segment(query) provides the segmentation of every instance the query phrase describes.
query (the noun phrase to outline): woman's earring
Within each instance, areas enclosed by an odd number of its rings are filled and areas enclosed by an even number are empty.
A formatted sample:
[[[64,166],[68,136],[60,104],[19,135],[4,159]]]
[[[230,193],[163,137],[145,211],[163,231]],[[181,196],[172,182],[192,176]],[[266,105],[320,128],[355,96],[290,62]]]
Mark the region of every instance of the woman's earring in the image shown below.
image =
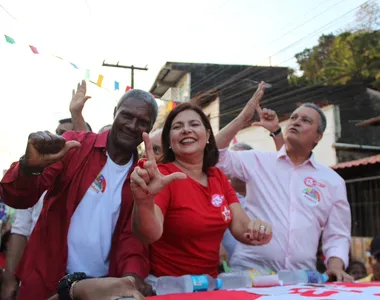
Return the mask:
[[[205,143],[209,144],[209,140]]]

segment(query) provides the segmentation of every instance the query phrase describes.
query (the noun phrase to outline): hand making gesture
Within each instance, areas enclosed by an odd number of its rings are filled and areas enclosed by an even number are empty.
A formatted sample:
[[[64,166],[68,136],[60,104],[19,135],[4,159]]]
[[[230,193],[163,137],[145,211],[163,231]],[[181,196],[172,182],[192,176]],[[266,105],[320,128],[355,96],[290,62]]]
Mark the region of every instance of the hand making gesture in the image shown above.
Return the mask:
[[[260,126],[266,129],[270,132],[274,132],[280,128],[279,121],[278,117],[275,111],[266,108],[262,109],[261,108],[259,104],[256,109],[258,113],[259,117],[259,121],[254,122],[250,125],[253,126]]]
[[[21,167],[24,171],[32,172],[37,171],[41,171],[45,168],[54,163],[62,159],[70,149],[79,147],[80,143],[76,141],[67,141],[61,136],[53,134],[47,131],[40,131],[29,135],[28,142],[25,154],[20,161]]]
[[[147,160],[140,160],[139,164],[140,165],[136,167],[131,175],[131,189],[133,194],[136,201],[143,201],[148,199],[151,200],[151,197],[156,195],[167,185],[174,180],[185,179],[187,178],[186,174],[181,172],[177,172],[167,175],[163,175],[159,170],[156,163],[153,148],[148,134],[143,132],[143,138],[145,146],[146,152]]]
[[[249,101],[247,103],[244,108],[239,115],[244,121],[245,123],[251,121],[255,113],[264,94],[265,86],[265,82],[261,82],[258,87],[256,91]]]
[[[81,80],[83,81],[77,85],[77,90],[73,89],[72,93],[72,97],[69,108],[71,114],[80,113],[82,113],[82,111],[87,100],[91,98],[90,96],[86,96],[87,89],[85,80]]]

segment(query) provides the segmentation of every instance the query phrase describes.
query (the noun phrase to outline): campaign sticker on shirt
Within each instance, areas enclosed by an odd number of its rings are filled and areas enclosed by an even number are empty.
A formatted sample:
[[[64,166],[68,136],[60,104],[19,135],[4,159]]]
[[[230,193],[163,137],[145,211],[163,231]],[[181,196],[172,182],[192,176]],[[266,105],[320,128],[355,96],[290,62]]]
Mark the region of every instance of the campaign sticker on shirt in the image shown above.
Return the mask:
[[[91,186],[96,192],[97,193],[102,192],[100,193],[104,193],[104,192],[106,188],[106,180],[104,176],[100,173],[96,178],[92,185]]]
[[[320,202],[321,198],[320,194],[316,188],[314,187],[308,187],[303,190],[303,195],[304,203],[305,203],[309,206],[313,206],[311,207],[317,206]]]
[[[214,194],[211,198],[211,202],[214,207],[221,207],[224,201],[224,195],[216,194]]]
[[[326,185],[317,181],[314,178],[310,177],[306,177],[304,180],[304,184],[308,187],[314,187],[319,186],[317,187],[325,188],[326,186]]]
[[[231,221],[231,212],[229,208],[225,205],[223,207],[222,205],[221,211],[222,217],[224,221],[224,222],[228,223],[227,222]]]

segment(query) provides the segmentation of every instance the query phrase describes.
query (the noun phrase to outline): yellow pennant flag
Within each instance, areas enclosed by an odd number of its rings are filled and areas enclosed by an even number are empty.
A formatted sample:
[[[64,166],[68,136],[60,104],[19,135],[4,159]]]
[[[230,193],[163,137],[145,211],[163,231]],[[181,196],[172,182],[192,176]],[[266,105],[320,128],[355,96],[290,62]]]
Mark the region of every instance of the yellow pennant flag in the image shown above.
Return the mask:
[[[169,101],[167,106],[169,113],[173,108],[173,102],[171,101]]]
[[[97,84],[99,87],[102,87],[102,84],[104,77],[103,75],[99,75],[98,77]]]

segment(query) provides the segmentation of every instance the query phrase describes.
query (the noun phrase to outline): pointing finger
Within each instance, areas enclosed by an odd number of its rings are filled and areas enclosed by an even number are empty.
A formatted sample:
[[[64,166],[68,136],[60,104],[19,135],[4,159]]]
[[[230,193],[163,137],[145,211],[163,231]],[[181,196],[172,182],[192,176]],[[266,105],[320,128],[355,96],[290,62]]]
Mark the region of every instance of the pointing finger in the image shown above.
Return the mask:
[[[150,138],[148,134],[144,132],[142,135],[145,147],[145,151],[147,158],[150,161],[154,161],[155,163],[155,158],[152,144]]]

